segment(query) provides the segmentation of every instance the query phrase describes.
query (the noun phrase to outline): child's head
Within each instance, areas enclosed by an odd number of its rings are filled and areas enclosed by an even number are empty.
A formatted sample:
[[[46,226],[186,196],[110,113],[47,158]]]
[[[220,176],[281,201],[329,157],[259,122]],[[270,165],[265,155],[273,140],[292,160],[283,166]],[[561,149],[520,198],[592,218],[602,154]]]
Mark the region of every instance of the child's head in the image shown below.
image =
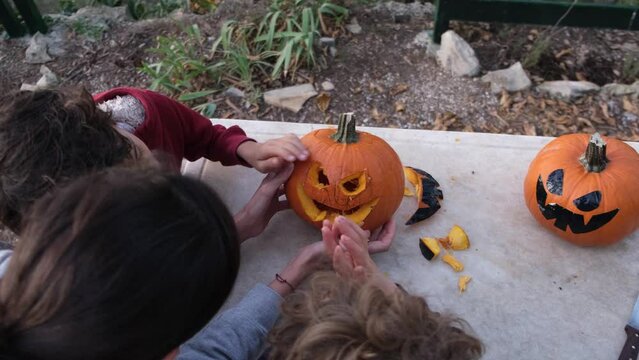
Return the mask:
[[[480,341],[465,332],[463,321],[431,311],[423,299],[398,291],[391,295],[386,294],[372,283],[363,284],[341,278],[334,273],[319,273],[311,281],[309,290],[294,293],[287,298],[283,305],[281,319],[269,336],[272,346],[271,359],[313,359],[322,360],[359,359],[384,360],[435,359],[439,360],[460,359],[478,359],[483,351]]]
[[[232,288],[239,266],[239,245],[232,216],[217,195],[202,182],[176,174],[145,173],[113,168],[105,173],[83,177],[47,195],[36,203],[4,277],[0,282],[0,359],[160,359],[192,336],[208,322],[222,305]]]
[[[5,96],[0,101],[0,221],[17,233],[22,226],[22,220],[30,206],[53,187],[94,170],[98,170],[121,163],[130,157],[134,147],[131,142],[114,128],[114,123],[109,114],[99,110],[90,95],[84,90],[68,89],[70,90],[43,90],[34,92],[22,91]]]

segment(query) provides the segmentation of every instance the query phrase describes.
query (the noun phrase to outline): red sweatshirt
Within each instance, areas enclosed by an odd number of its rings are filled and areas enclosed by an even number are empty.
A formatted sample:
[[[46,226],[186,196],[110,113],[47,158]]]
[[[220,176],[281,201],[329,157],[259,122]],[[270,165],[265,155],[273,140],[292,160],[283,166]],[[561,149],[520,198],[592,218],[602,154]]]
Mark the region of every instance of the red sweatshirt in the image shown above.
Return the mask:
[[[134,135],[141,139],[151,150],[160,150],[172,156],[175,165],[178,169],[183,158],[192,161],[204,157],[212,161],[218,161],[225,165],[247,164],[236,155],[237,148],[241,143],[251,140],[239,126],[233,126],[228,129],[221,125],[213,125],[209,119],[168,97],[152,91],[140,89],[123,87],[112,89],[94,96],[94,100],[99,103],[121,96],[129,95],[138,99],[144,107],[145,113],[145,121],[135,129]]]

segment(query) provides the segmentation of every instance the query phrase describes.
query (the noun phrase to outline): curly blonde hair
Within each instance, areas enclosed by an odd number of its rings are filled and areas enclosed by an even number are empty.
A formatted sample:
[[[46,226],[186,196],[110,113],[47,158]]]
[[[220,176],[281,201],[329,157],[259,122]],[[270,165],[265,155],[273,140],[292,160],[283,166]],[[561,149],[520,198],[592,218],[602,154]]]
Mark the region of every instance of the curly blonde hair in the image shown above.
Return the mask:
[[[433,359],[442,360],[478,359],[484,350],[480,341],[466,332],[468,326],[463,320],[431,311],[424,299],[399,291],[389,296],[372,283],[360,284],[340,278],[333,272],[318,273],[311,281],[309,290],[294,293],[287,298],[282,307],[282,317],[269,336],[271,347],[270,359],[299,360],[303,359],[336,360],[358,359],[385,360]]]

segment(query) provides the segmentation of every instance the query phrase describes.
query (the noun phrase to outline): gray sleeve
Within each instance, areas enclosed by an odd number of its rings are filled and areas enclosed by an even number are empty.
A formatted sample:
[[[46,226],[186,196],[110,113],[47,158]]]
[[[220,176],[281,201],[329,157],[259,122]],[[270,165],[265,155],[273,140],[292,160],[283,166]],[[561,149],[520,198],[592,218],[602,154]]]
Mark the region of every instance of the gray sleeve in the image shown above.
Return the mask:
[[[191,339],[180,347],[177,360],[250,360],[257,359],[263,350],[267,335],[279,317],[282,299],[274,290],[263,284],[258,284],[235,306],[217,316],[203,329]]]
[[[11,250],[0,250],[0,279],[3,277],[9,264],[13,251]]]

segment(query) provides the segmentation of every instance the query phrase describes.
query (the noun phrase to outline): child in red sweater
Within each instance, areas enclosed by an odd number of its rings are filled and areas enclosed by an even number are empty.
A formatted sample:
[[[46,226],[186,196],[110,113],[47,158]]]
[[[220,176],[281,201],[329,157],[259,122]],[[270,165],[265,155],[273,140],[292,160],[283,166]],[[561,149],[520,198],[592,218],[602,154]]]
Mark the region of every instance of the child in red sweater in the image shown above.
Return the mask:
[[[248,137],[239,126],[226,127],[212,124],[210,120],[179,103],[156,92],[132,88],[116,88],[92,97],[85,90],[47,90],[32,92],[23,91],[0,98],[0,221],[18,234],[23,226],[22,220],[32,203],[55,186],[90,172],[115,165],[155,161],[153,154],[158,152],[168,157],[168,164],[178,171],[183,158],[193,161],[203,157],[227,165],[241,164],[265,173],[281,170],[286,164],[308,158],[308,152],[297,137],[293,135],[258,143]]]

